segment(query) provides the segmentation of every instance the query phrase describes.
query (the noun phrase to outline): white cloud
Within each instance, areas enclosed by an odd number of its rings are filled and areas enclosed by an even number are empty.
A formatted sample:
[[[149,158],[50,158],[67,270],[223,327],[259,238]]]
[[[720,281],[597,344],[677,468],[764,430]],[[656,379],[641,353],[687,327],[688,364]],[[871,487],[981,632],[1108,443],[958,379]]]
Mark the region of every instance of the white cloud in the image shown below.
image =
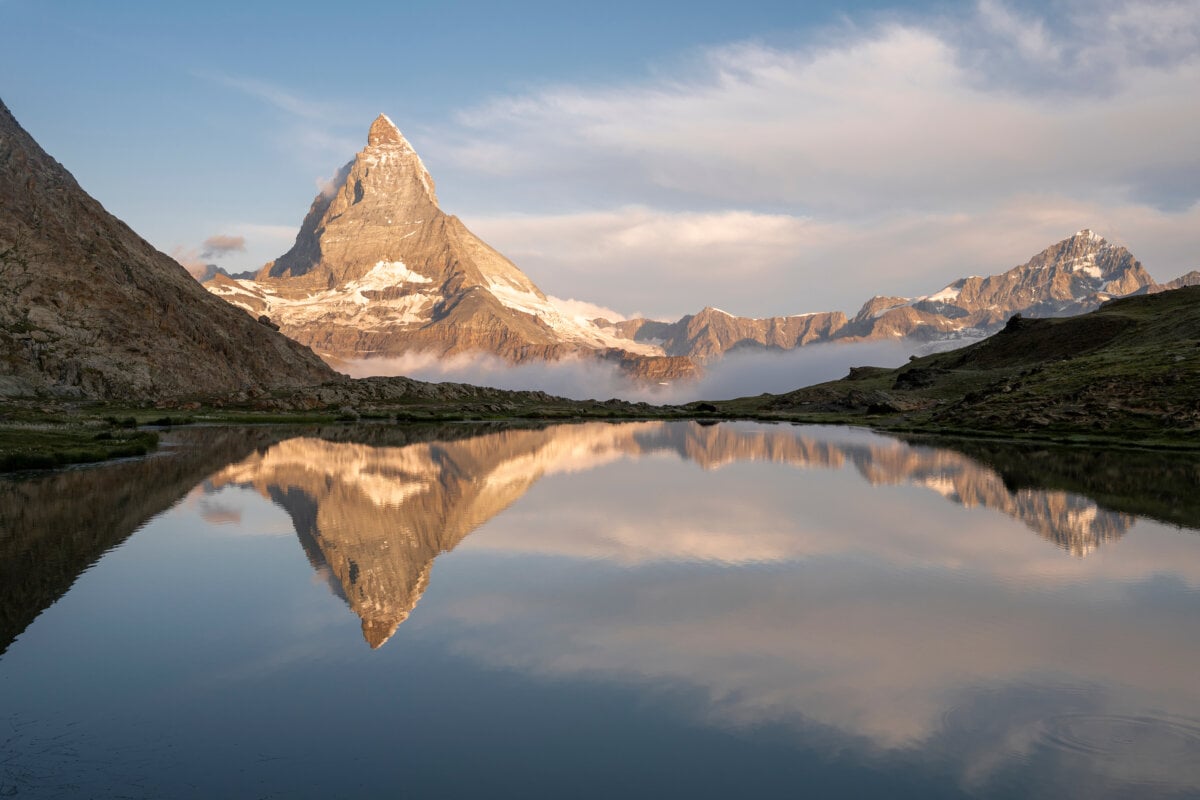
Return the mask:
[[[1200,162],[1200,105],[1188,101],[1200,81],[1200,53],[1176,44],[1177,58],[1159,65],[1122,48],[1124,6],[1103,17],[1108,27],[1072,28],[1072,33],[1102,40],[1065,56],[1043,22],[1017,16],[997,2],[987,2],[965,31],[889,23],[835,43],[788,50],[744,43],[709,50],[701,71],[604,88],[560,86],[521,96],[498,99],[462,114],[465,136],[445,155],[482,173],[496,173],[524,181],[577,181],[626,200],[662,194],[740,205],[781,204],[811,213],[874,214],[896,208],[939,210],[985,207],[1015,192],[1053,192],[1117,203],[1145,190],[1146,176],[1168,163],[1195,169]],[[1082,91],[1054,96],[993,85],[967,46],[967,33],[996,49],[1018,49],[1023,65],[1053,73],[1084,68],[1112,50],[1105,68],[1116,74],[1109,92]],[[1175,10],[1186,31],[1200,28],[1200,11]],[[1163,36],[1155,26],[1145,36],[1155,42]]]
[[[698,400],[721,400],[770,392],[779,393],[845,376],[852,365],[899,366],[914,352],[912,344],[887,341],[812,345],[785,352],[734,352],[708,367],[701,380],[664,385],[637,385],[629,381],[615,364],[585,359],[570,359],[513,365],[485,353],[440,358],[428,353],[415,353],[396,358],[378,358],[351,362],[343,367],[352,376],[401,375],[430,382],[456,382],[514,390],[539,390],[568,398],[605,400],[611,398],[658,403],[683,403]]]
[[[787,50],[750,42],[712,48],[694,65],[636,82],[597,87],[560,85],[492,101],[461,113],[459,127],[438,137],[433,159],[465,170],[476,183],[502,185],[497,213],[464,214],[472,228],[522,266],[547,291],[659,316],[678,316],[712,303],[751,316],[838,309],[852,311],[871,294],[916,294],[934,291],[960,275],[1005,270],[1082,227],[1092,227],[1129,248],[1163,281],[1195,267],[1200,171],[1200,7],[1193,3],[1052,4],[1040,17],[987,0],[965,17],[852,29]],[[590,211],[513,214],[514,205],[544,202]]]

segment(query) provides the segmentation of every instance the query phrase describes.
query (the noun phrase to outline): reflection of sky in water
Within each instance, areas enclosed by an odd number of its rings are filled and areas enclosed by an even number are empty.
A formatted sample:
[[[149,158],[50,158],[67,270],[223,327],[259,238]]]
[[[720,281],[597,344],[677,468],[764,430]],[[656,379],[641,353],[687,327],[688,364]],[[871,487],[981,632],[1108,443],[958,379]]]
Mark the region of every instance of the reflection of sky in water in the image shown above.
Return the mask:
[[[524,789],[545,793],[710,796],[794,790],[800,780],[826,796],[1124,796],[1200,792],[1200,695],[1193,672],[1200,659],[1200,539],[1190,532],[1106,511],[1075,495],[1008,490],[994,474],[956,453],[909,446],[861,431],[773,426],[646,423],[632,426],[585,425],[383,449],[309,439],[285,442],[223,469],[95,566],[0,658],[0,721],[18,756],[0,767],[0,784],[34,796],[87,796],[89,786],[120,785],[134,795],[282,792],[288,796],[377,793],[385,785],[426,795]],[[345,604],[365,620],[360,632]]]

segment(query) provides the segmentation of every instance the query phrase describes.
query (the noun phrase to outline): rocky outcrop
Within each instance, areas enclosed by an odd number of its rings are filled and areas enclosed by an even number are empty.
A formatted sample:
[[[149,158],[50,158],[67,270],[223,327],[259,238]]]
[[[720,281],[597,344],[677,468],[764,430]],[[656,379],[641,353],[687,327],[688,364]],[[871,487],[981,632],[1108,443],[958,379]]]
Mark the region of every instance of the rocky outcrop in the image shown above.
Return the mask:
[[[182,266],[150,245],[88,195],[60,163],[48,156],[0,103],[0,395],[45,394],[126,399],[267,390],[331,380],[336,374],[307,348],[255,322],[203,290]]]
[[[388,117],[381,115],[370,127],[367,146],[339,172],[332,187],[314,200],[292,248],[248,281],[216,276],[205,284],[210,291],[256,316],[266,314],[288,335],[332,360],[357,360],[399,356],[416,350],[444,357],[477,352],[491,353],[513,364],[578,357],[616,358],[633,375],[656,375],[669,380],[694,374],[696,365],[681,361],[639,362],[644,357],[661,358],[662,349],[628,340],[587,320],[564,313],[516,266],[471,233],[458,219],[440,210],[433,180],[416,152]]]

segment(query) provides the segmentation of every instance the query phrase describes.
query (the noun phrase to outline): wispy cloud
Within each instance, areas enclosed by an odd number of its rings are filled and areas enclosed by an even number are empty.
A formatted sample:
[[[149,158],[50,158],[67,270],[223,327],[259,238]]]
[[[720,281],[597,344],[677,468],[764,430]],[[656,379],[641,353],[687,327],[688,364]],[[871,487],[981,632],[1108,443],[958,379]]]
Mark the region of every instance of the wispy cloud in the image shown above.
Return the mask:
[[[612,363],[580,358],[512,365],[489,354],[478,353],[441,358],[427,353],[412,353],[400,357],[359,360],[346,365],[350,376],[399,375],[434,382],[459,382],[512,390],[538,390],[575,399],[621,399],[659,403],[683,403],[701,399],[719,400],[770,392],[778,393],[845,376],[852,365],[899,366],[914,352],[910,343],[882,342],[825,344],[808,346],[785,352],[736,352],[709,366],[700,381],[648,386],[633,383]]]
[[[330,104],[308,98],[286,88],[269,82],[254,78],[230,75],[219,71],[201,70],[193,70],[192,75],[201,79],[223,85],[259,100],[277,109],[298,117],[314,120],[328,119],[335,114],[335,108]]]
[[[200,258],[217,258],[235,252],[244,252],[246,248],[245,236],[224,234],[218,234],[209,237],[203,242],[200,254]]]
[[[207,274],[208,265],[202,258],[198,249],[178,245],[171,249],[170,256],[187,270],[189,274],[198,279]]]
[[[1046,22],[1017,15],[995,0],[958,27],[888,23],[834,43],[787,50],[747,42],[710,50],[698,70],[639,83],[599,88],[560,86],[521,96],[497,99],[460,115],[465,134],[448,156],[472,168],[522,180],[587,182],[624,199],[660,194],[742,205],[778,204],[808,213],[875,214],[894,208],[941,210],[974,207],[1017,192],[1050,191],[1107,200],[1158,199],[1155,184],[1164,164],[1200,174],[1200,104],[1188,101],[1200,81],[1200,49],[1188,46],[1200,24],[1200,7],[1157,4],[1147,18],[1173,20],[1189,33],[1173,35],[1170,58],[1151,59],[1151,45],[1130,45],[1130,5],[1111,7],[1101,20],[1053,31]],[[1003,84],[978,52],[1007,52],[1025,70],[1021,85]],[[1078,85],[1071,75],[1104,69],[1104,91]],[[1145,24],[1147,42],[1160,42],[1172,26]],[[1057,79],[1064,93],[1050,98],[1036,88]],[[1179,197],[1160,199],[1178,206]]]
[[[195,78],[230,89],[243,96],[250,98],[279,115],[279,124],[264,132],[282,149],[294,154],[312,168],[327,176],[330,164],[341,163],[364,143],[368,121],[359,119],[341,102],[312,98],[294,89],[254,77],[233,75],[216,70],[193,70],[190,74]],[[358,136],[351,135],[349,131],[363,127]]]

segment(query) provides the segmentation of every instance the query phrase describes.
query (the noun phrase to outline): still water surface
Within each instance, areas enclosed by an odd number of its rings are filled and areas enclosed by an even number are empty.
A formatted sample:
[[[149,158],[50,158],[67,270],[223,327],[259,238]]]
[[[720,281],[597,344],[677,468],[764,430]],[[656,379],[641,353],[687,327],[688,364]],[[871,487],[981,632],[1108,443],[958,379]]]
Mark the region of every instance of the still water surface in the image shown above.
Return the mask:
[[[648,422],[505,430],[482,427],[181,430],[167,452],[145,460],[0,482],[0,762],[0,796],[33,797],[1095,797],[1200,797],[1200,465],[1184,457],[1074,451],[1055,453],[976,444],[968,454],[845,428]]]

